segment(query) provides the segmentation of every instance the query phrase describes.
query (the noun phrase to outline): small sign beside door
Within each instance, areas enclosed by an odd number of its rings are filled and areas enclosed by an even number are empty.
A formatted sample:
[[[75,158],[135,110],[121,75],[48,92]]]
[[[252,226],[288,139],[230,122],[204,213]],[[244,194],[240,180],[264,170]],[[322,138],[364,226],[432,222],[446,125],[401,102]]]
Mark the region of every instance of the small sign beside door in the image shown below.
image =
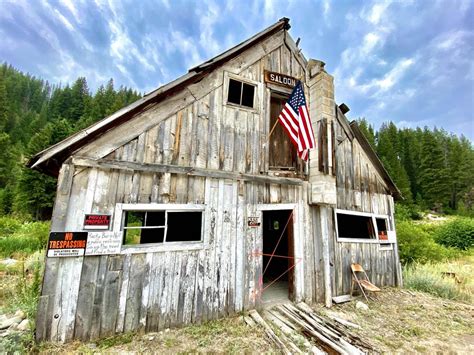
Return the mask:
[[[248,217],[248,226],[253,228],[261,226],[260,225],[260,217]]]

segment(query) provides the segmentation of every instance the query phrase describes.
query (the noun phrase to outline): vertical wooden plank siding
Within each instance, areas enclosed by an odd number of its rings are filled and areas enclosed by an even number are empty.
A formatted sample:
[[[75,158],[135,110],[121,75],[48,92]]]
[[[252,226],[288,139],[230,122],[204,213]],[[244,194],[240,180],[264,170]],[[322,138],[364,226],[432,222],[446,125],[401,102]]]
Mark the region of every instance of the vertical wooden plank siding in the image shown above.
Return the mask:
[[[294,257],[302,260],[294,269],[295,301],[331,303],[331,295],[347,294],[350,283],[348,268],[351,262],[362,260],[376,280],[384,284],[400,283],[401,278],[397,264],[398,256],[394,251],[380,252],[375,245],[336,242],[332,206],[309,206],[308,192],[311,187],[306,181],[299,186],[222,179],[165,172],[155,173],[133,170],[77,169],[67,162],[61,170],[52,223],[52,231],[81,231],[85,213],[111,214],[113,220],[122,218],[121,211],[114,215],[118,203],[160,203],[198,204],[203,206],[203,240],[197,249],[171,248],[153,252],[144,245],[142,252],[131,252],[126,249],[116,255],[47,259],[38,320],[37,340],[69,341],[74,338],[87,340],[128,331],[154,331],[193,322],[201,322],[261,306],[262,249],[263,245],[262,228],[248,228],[247,217],[262,217],[261,204],[293,204]],[[159,163],[253,174],[267,174],[269,170],[268,148],[270,88],[261,83],[265,69],[303,78],[307,70],[284,43],[282,34],[276,34],[254,48],[223,65],[202,81],[187,88],[189,94],[182,94],[187,104],[154,107],[132,119],[129,127],[137,134],[115,147],[111,132],[77,153],[86,157],[144,164]],[[387,197],[383,181],[371,166],[369,160],[357,142],[348,140],[340,125],[322,120],[317,128],[320,171],[337,176],[337,208],[387,214],[393,217],[393,199]],[[225,75],[238,75],[255,84],[256,107],[252,109],[227,104]],[[110,143],[102,143],[108,136]]]

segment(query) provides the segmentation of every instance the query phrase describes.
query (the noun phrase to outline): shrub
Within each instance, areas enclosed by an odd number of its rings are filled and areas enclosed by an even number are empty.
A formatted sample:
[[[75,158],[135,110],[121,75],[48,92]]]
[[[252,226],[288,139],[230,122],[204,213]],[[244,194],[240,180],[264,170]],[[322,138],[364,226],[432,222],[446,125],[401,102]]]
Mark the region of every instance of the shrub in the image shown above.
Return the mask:
[[[18,227],[10,228],[9,230],[14,230],[14,232],[3,237],[0,237],[0,257],[10,257],[14,256],[22,258],[39,250],[45,248],[48,239],[49,229],[49,222],[34,222],[32,223],[24,223]],[[10,227],[14,225],[10,223]],[[6,226],[4,230],[7,230]]]
[[[5,216],[1,216],[3,217],[0,217],[0,238],[8,236],[14,233],[20,229],[22,224],[21,221],[15,218]]]
[[[399,203],[395,204],[395,217],[397,221],[418,220],[422,219],[422,214],[419,209],[420,208],[415,205],[407,205]]]
[[[397,237],[399,248],[401,262],[405,264],[415,262],[425,263],[431,261],[440,261],[457,256],[459,253],[452,249],[443,246],[436,243],[431,235],[423,229],[423,228],[408,221],[402,221],[397,223]]]
[[[449,247],[454,247],[462,250],[466,250],[474,246],[474,219],[468,218],[458,218],[454,220],[443,225],[439,227],[435,233],[435,238],[436,242],[442,245]]]

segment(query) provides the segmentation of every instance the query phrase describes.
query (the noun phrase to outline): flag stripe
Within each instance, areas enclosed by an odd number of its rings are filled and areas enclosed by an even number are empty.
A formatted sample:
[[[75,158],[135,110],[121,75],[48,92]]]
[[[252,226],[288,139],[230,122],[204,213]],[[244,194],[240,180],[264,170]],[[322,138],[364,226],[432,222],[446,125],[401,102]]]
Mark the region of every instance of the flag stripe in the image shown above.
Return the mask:
[[[285,104],[279,116],[279,121],[287,133],[290,139],[297,149],[298,156],[302,159],[306,161],[309,155],[309,150],[315,148],[315,140],[311,122],[307,108],[303,90],[301,82],[299,80],[288,100]]]

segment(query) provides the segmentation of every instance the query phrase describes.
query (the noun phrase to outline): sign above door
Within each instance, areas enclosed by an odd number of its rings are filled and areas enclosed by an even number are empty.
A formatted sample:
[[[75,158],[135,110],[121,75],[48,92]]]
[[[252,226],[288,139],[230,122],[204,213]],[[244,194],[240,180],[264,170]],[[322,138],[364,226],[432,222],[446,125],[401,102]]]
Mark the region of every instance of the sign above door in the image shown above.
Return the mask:
[[[264,81],[267,83],[272,83],[281,86],[289,88],[293,88],[296,84],[298,80],[299,79],[290,76],[278,73],[265,70],[264,73]]]

